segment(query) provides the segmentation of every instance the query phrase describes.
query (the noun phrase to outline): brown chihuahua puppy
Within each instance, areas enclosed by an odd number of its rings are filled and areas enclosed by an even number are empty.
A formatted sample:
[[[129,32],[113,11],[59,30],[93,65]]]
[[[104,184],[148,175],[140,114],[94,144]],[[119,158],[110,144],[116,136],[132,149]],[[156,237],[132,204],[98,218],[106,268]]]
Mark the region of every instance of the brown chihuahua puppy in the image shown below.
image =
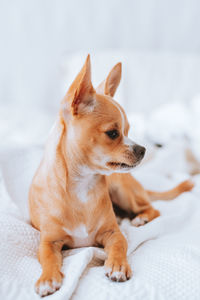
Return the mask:
[[[128,138],[129,126],[126,115],[121,106],[114,101],[113,97],[121,79],[121,63],[117,64],[111,71],[106,79],[95,91],[91,82],[90,57],[88,56],[84,65],[69,89],[62,103],[58,118],[47,142],[44,156],[32,182],[29,195],[30,215],[33,226],[41,231],[41,236],[38,255],[42,268],[42,274],[36,284],[36,291],[39,295],[44,296],[53,293],[60,288],[63,276],[61,272],[62,260],[61,249],[65,245],[71,248],[89,246],[103,246],[107,254],[107,258],[105,262],[106,275],[113,281],[125,281],[131,277],[131,270],[127,260],[127,243],[118,226],[112,205],[111,200],[124,209],[139,214],[133,221],[135,225],[141,225],[159,216],[159,212],[151,206],[150,198],[161,199],[171,199],[194,187],[190,181],[186,181],[170,191],[162,193],[148,192],[128,173],[141,161],[145,153],[145,148],[137,144]]]

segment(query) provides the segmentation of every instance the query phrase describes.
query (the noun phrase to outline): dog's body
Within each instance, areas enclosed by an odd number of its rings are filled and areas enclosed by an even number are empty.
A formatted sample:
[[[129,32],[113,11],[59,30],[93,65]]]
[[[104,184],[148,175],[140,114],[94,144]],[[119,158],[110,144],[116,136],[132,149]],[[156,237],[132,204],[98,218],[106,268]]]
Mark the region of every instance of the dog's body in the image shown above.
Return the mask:
[[[183,192],[192,189],[191,181],[186,181],[170,191],[162,193],[147,192],[128,172],[141,161],[145,153],[145,149],[127,138],[129,126],[124,110],[112,98],[120,81],[121,75],[121,64],[117,64],[112,70],[105,81],[97,88],[97,92],[92,88],[89,55],[85,64],[70,88],[62,103],[60,113],[48,139],[44,157],[37,171],[32,183],[29,196],[30,212],[32,224],[41,232],[41,239],[39,249],[39,260],[42,266],[43,272],[36,284],[36,292],[43,296],[53,293],[61,286],[63,274],[61,273],[62,257],[61,251],[64,244],[71,248],[87,246],[103,246],[108,256],[105,264],[107,276],[116,281],[125,281],[131,277],[131,270],[126,258],[127,243],[118,226],[110,199],[125,210],[131,211],[139,215],[132,221],[134,225],[142,225],[158,216],[159,212],[151,206],[150,198],[171,199]]]

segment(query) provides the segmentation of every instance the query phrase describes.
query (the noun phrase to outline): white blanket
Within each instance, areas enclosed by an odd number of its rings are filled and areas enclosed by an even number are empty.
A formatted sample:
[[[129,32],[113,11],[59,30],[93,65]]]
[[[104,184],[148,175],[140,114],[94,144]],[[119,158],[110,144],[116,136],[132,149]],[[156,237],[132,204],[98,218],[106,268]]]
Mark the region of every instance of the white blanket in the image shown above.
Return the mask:
[[[62,272],[66,275],[61,289],[47,299],[97,299],[95,300],[114,299],[157,299],[161,300],[168,299],[190,299],[195,300],[200,299],[200,185],[200,176],[196,175],[192,178],[196,183],[195,189],[191,192],[182,195],[170,202],[159,201],[154,204],[161,212],[161,216],[148,224],[139,228],[131,226],[130,221],[125,219],[121,224],[121,228],[128,241],[128,258],[133,271],[132,279],[123,283],[111,282],[104,274],[103,262],[105,258],[104,250],[92,247],[66,251],[63,251],[63,263]],[[30,226],[28,219],[27,193],[30,181],[42,155],[42,147],[32,146],[26,147],[7,146],[0,152],[0,164],[1,168],[0,185],[0,299],[13,300],[39,299],[34,290],[34,284],[40,275],[41,268],[36,256],[39,240],[39,232]],[[171,143],[168,136],[167,140],[167,146],[157,151],[152,160],[134,170],[133,175],[143,183],[145,187],[157,190],[163,190],[171,187],[187,177],[189,169],[184,154],[184,144],[183,139],[175,143]],[[152,130],[152,136],[156,132]]]

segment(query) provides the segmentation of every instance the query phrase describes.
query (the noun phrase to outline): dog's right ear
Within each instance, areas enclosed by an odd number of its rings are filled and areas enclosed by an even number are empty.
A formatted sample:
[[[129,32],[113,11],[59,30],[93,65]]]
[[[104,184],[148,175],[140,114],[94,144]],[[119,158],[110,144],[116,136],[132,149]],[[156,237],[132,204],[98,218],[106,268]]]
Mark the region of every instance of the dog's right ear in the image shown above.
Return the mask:
[[[88,55],[86,59],[85,63],[82,68],[70,87],[64,99],[63,103],[68,102],[68,107],[70,104],[72,115],[76,115],[90,112],[93,110],[95,103],[94,95],[95,91],[92,85],[91,78],[91,72],[90,55]]]
[[[112,68],[109,74],[105,80],[98,86],[96,90],[98,94],[104,94],[113,97],[116,91],[121,79],[121,75],[122,71],[121,72],[122,67],[121,63],[118,63]]]

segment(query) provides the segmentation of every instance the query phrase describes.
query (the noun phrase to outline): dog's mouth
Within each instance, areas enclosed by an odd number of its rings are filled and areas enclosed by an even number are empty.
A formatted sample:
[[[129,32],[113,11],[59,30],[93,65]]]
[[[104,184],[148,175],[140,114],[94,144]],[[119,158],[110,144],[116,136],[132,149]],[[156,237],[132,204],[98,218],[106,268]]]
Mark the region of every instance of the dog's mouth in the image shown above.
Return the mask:
[[[112,168],[119,169],[130,169],[136,166],[139,162],[137,163],[132,164],[134,165],[129,165],[125,163],[115,162],[108,162],[107,165]]]

